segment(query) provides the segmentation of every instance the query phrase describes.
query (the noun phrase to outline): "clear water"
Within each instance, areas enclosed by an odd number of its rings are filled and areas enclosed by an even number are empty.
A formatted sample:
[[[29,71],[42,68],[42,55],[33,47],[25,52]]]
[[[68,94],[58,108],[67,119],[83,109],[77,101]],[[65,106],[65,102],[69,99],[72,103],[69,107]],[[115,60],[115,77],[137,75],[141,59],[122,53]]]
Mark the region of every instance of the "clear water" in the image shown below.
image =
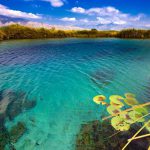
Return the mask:
[[[112,94],[123,94],[127,92],[132,92],[136,94],[140,102],[144,102],[148,101],[147,97],[149,93],[146,89],[150,84],[150,40],[132,40],[110,39],[63,39],[61,40],[58,39],[54,40],[29,40],[7,41],[0,43],[0,89],[13,89],[26,91],[30,97],[36,97],[37,103],[36,107],[19,115],[13,122],[8,120],[6,124],[8,128],[20,121],[22,121],[26,123],[28,130],[15,145],[17,150],[74,150],[76,135],[79,131],[82,124],[92,120],[99,119],[102,113],[104,113],[103,108],[97,105],[92,102],[92,97],[98,94],[105,94],[107,97]],[[102,75],[101,80],[95,83],[95,74],[100,73],[96,76]],[[103,76],[103,71],[107,75]],[[108,84],[104,84],[107,80]]]

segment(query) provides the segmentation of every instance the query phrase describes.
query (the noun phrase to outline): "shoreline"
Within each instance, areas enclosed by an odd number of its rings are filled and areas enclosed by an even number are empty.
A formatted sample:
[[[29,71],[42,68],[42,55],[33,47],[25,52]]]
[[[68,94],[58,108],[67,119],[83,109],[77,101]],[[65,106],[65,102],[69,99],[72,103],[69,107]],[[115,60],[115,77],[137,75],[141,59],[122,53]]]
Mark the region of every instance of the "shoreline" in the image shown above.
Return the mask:
[[[26,38],[22,39],[23,38],[17,39],[10,39],[0,40],[0,44],[1,42],[16,41],[31,40],[57,40],[72,39],[92,39],[90,40],[95,39],[113,39],[128,40],[150,40],[150,38],[125,38],[111,37],[65,37],[61,38],[33,38],[35,39],[30,38],[24,39]]]
[[[94,29],[88,30],[64,30],[54,29],[40,28],[36,28],[24,26],[18,24],[14,24],[12,25],[0,27],[0,41],[6,40],[10,40],[15,39],[15,40],[20,39],[53,39],[76,38],[81,38],[79,39],[85,38],[87,39],[92,38],[90,39],[97,38],[110,38],[129,39],[150,39],[150,30],[134,29],[126,29],[118,31],[112,30],[106,30],[108,31]]]

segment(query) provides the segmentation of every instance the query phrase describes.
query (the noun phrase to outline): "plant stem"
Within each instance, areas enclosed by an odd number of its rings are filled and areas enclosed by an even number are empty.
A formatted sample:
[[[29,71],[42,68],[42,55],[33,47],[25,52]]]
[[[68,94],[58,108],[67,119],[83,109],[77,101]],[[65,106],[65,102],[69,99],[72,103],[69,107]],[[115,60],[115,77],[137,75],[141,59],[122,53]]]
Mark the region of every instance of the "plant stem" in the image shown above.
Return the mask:
[[[150,105],[150,102],[146,103],[140,105],[137,105],[131,108],[125,110],[118,113],[116,113],[112,115],[106,117],[102,119],[103,121],[108,119],[114,116],[116,116],[120,114],[123,114],[124,113],[132,110],[138,108]]]
[[[110,138],[116,135],[122,131],[119,131],[113,134],[107,138],[106,139]]]
[[[150,136],[150,134],[146,134],[144,135],[138,136],[131,140],[134,140],[146,137]],[[128,139],[129,142],[131,139]]]
[[[122,149],[122,150],[126,150],[125,149],[134,138],[142,131],[149,122],[149,121],[143,125],[134,135],[127,143]]]

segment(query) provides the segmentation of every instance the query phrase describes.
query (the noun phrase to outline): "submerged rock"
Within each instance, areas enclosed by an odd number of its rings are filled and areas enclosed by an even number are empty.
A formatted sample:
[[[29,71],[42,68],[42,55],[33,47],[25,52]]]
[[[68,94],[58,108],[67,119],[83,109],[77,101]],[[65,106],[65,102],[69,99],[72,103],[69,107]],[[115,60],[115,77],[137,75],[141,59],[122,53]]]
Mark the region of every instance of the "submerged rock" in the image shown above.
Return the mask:
[[[0,114],[0,129],[1,131],[4,127],[5,119],[5,114]]]
[[[4,90],[1,94],[0,99],[1,97],[0,104],[0,114],[1,114],[5,113],[9,104],[13,101],[14,95],[12,91],[8,90]]]
[[[2,100],[3,96],[2,97],[3,91],[2,89],[0,92],[0,102]]]
[[[96,121],[92,121],[94,122],[90,122],[87,124],[83,125],[77,137],[76,144],[76,150],[121,150],[127,142],[127,140],[133,136],[140,127],[141,126],[136,126],[132,127],[129,131],[124,132],[120,132],[117,134],[116,135],[117,131],[113,129],[113,127],[106,121],[102,122]],[[127,150],[134,150],[138,149],[143,150],[147,150],[149,145],[150,145],[150,137],[149,137],[142,139],[134,140],[128,145]],[[148,132],[144,130],[138,135],[142,135],[147,133]]]
[[[6,109],[7,109],[8,105],[10,102],[8,97],[3,98],[0,102],[0,114],[1,114],[5,113]]]
[[[26,101],[22,100],[17,100],[19,101],[15,101],[11,103],[9,104],[11,105],[9,105],[6,113],[10,120],[12,120],[21,113],[23,112],[23,110],[29,109],[33,108],[36,104],[36,101],[24,100]]]
[[[6,145],[10,150],[15,150],[14,145],[13,147],[13,143],[16,143],[21,136],[25,133],[27,129],[24,123],[20,122],[18,122],[18,124],[12,127],[9,133],[6,128],[5,127],[5,126],[2,127],[4,128],[0,130],[0,150],[5,150]]]
[[[1,91],[0,92],[0,150],[4,150],[6,146],[10,148],[7,148],[11,150],[15,149],[12,143],[18,142],[16,141],[25,133],[27,129],[24,123],[20,122],[10,130],[10,132],[9,133],[7,129],[5,126],[5,122],[6,118],[10,118],[8,119],[12,120],[17,116],[23,112],[25,110],[31,109],[31,108],[35,107],[36,103],[36,101],[34,100],[29,100],[25,92],[20,91],[5,90]]]
[[[9,117],[10,120],[12,120],[21,113],[25,110],[33,108],[36,104],[36,101],[34,100],[29,100],[28,97],[27,97],[25,92],[19,91],[5,90],[4,89],[2,93],[1,91],[1,97],[2,99],[0,101],[0,114],[5,114],[5,117]]]
[[[20,122],[17,122],[19,123],[15,126],[13,126],[9,133],[10,137],[10,141],[13,143],[16,143],[19,138],[25,133],[27,129],[24,123]]]
[[[7,131],[6,128],[4,128],[2,129],[1,127],[0,132],[0,150],[4,150],[6,145],[9,143],[9,136]]]

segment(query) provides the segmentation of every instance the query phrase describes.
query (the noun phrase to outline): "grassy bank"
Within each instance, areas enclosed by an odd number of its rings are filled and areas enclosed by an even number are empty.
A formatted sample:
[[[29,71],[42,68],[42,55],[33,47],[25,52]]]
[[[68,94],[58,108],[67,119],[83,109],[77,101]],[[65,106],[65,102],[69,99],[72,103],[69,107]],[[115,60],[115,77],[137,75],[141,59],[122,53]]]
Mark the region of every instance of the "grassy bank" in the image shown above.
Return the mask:
[[[100,31],[95,29],[87,30],[58,30],[54,28],[50,29],[42,28],[34,28],[23,26],[16,24],[12,24],[14,25],[11,25],[3,27],[0,28],[0,40],[19,39],[30,39],[55,38],[67,38],[71,37],[84,38],[93,38],[108,37],[127,38],[137,38],[141,39],[150,38],[150,30],[142,30],[128,29],[120,31]]]

